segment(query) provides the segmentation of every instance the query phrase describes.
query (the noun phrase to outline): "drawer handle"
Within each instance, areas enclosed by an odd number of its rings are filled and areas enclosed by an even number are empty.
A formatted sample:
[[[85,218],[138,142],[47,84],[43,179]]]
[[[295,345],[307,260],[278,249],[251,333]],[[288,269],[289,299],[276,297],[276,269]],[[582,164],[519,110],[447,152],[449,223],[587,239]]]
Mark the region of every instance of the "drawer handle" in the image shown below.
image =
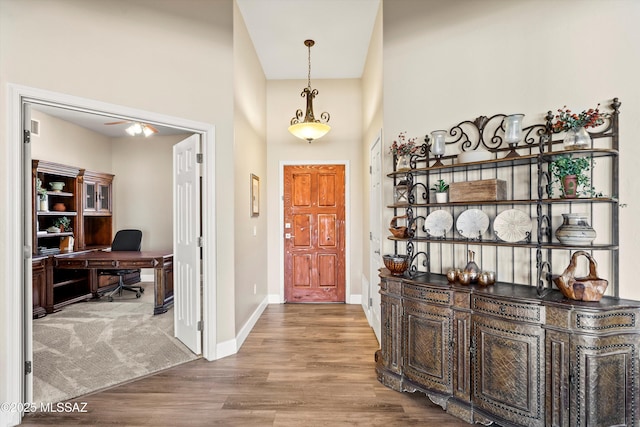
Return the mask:
[[[501,313],[505,313],[506,309],[504,306],[501,306],[500,305],[499,310]]]

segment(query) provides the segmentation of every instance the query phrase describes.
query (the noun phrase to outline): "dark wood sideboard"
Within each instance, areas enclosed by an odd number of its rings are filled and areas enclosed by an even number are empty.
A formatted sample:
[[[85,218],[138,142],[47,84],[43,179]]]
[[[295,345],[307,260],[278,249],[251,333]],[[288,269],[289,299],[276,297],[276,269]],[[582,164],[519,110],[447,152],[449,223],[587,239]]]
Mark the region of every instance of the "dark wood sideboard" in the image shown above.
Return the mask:
[[[489,286],[450,284],[443,275],[426,273],[410,278],[392,276],[383,268],[380,282],[382,327],[381,348],[375,355],[378,380],[387,386],[401,392],[422,392],[452,415],[471,423],[489,424],[493,422],[503,426],[640,426],[640,302],[607,297],[598,302],[583,302],[565,299],[559,291],[550,291],[541,298],[533,287],[506,283]]]

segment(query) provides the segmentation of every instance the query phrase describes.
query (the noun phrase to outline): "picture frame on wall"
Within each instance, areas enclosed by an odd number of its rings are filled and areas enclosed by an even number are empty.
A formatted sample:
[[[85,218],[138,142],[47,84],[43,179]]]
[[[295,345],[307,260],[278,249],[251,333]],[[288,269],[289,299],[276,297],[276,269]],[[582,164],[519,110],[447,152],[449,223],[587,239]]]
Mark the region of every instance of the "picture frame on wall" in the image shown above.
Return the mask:
[[[258,175],[251,174],[250,185],[250,190],[251,212],[251,216],[259,216],[260,206],[260,181]]]

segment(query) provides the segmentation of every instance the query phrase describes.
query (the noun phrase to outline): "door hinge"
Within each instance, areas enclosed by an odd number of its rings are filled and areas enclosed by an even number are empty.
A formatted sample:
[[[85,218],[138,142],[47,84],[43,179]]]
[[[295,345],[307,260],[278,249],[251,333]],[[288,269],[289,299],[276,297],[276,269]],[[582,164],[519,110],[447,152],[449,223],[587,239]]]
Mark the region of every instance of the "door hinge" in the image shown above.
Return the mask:
[[[369,169],[369,173],[372,174],[372,167],[370,164]]]
[[[32,372],[32,362],[30,361],[26,361],[25,364],[25,374],[31,374]]]
[[[369,239],[372,240],[372,233],[370,230],[369,235]]]
[[[203,329],[203,321],[201,320],[200,319],[197,323],[197,329],[198,331],[202,331]]]
[[[200,164],[204,163],[203,162],[203,154],[201,153],[197,153],[196,156],[196,162]]]
[[[23,131],[23,142],[26,144],[30,143],[31,136],[31,132],[29,130],[25,129]]]
[[[197,239],[197,246],[199,247],[203,247],[204,241],[203,237],[201,236],[200,235]]]
[[[370,296],[369,298],[369,306],[370,308],[373,304],[372,298]]]

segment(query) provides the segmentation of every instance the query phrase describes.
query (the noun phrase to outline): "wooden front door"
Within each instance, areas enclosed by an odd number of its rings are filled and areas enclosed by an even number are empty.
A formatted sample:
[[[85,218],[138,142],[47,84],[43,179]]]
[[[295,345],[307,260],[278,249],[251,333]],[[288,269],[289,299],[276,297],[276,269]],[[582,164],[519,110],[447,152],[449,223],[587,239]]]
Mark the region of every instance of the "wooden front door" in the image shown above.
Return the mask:
[[[344,165],[302,165],[284,167],[285,295],[285,302],[345,302],[345,182]]]

